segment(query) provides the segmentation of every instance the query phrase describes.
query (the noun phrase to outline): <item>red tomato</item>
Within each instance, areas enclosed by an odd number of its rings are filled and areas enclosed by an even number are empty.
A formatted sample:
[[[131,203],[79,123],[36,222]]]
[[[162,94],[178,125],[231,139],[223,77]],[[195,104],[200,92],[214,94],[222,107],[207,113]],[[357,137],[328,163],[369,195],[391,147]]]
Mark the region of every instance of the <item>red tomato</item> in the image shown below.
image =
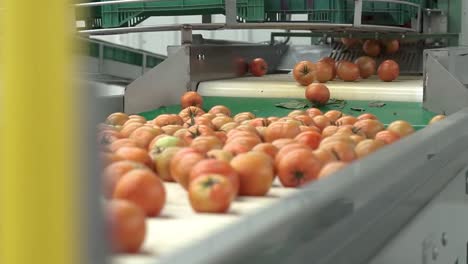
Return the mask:
[[[324,83],[333,79],[334,77],[334,66],[333,66],[328,63],[322,62],[318,62],[316,65],[316,69],[314,73],[313,72],[314,77],[314,81],[315,80],[321,83]]]
[[[339,127],[333,125],[329,125],[331,126],[328,126],[323,129],[321,134],[323,138],[329,137],[333,135],[337,132]]]
[[[193,167],[190,173],[190,183],[197,178],[206,174],[218,174],[228,179],[231,183],[233,190],[233,198],[238,194],[240,182],[239,184],[239,177],[231,166],[229,162],[220,160],[212,159],[207,159],[199,162]]]
[[[279,179],[283,186],[288,187],[298,187],[303,185],[316,179],[321,168],[321,163],[310,150],[304,149],[295,149],[284,156],[279,162],[277,167],[277,171]]]
[[[365,113],[360,115],[356,118],[359,120],[371,119],[378,120],[378,118],[374,115],[370,113]]]
[[[254,151],[259,151],[264,153],[268,155],[273,159],[274,159],[279,149],[271,143],[262,143],[257,145],[251,150]]]
[[[166,192],[163,183],[156,174],[147,169],[134,169],[123,175],[117,184],[114,191],[113,198],[127,200],[136,204],[142,208],[147,216],[155,216],[159,215],[164,206],[166,199]]]
[[[216,116],[212,121],[212,123],[214,127],[216,130],[220,130],[222,126],[228,123],[233,122],[233,119],[231,117],[225,116]]]
[[[158,116],[151,122],[156,125],[160,127],[162,127],[168,125],[183,125],[184,122],[180,116],[173,114],[163,114]]]
[[[301,85],[306,86],[312,83],[314,79],[314,73],[316,69],[316,67],[312,62],[308,61],[302,61],[298,63],[297,63],[293,69],[293,76],[296,81]]]
[[[144,164],[150,168],[154,168],[153,167],[152,161],[146,150],[140,148],[134,147],[123,147],[118,149],[115,153],[120,157],[125,160],[128,160],[138,162]]]
[[[246,153],[240,154],[231,160],[231,165],[238,174],[239,175],[240,183],[239,195],[250,196],[263,196],[267,194],[272,184],[274,177],[274,169],[272,161],[268,155],[261,152],[248,152]]]
[[[110,125],[117,126],[117,125],[122,126],[125,122],[129,120],[129,118],[127,114],[118,112],[117,113],[113,113],[107,117],[105,123]]]
[[[359,42],[359,40],[354,38],[341,38],[341,42],[348,48],[350,48],[357,45]]]
[[[399,74],[400,71],[399,66],[395,61],[391,60],[385,60],[385,61],[381,63],[378,69],[378,75],[381,80],[387,82],[392,81],[398,78]]]
[[[333,161],[329,163],[322,167],[318,176],[319,179],[330,175],[342,169],[348,165],[348,163],[347,162],[339,161]]]
[[[320,109],[313,107],[308,109],[307,108],[306,112],[309,116],[313,118],[318,115],[323,115],[322,111]]]
[[[214,149],[222,149],[223,145],[223,144],[219,138],[215,136],[200,136],[196,138],[191,142],[190,147],[200,152],[201,153],[206,153],[211,150]]]
[[[196,92],[192,91],[188,91],[181,96],[181,108],[184,109],[190,106],[200,107],[201,108],[203,104],[203,100],[201,96]]]
[[[292,138],[280,138],[282,139],[277,139],[272,142],[272,143],[278,150],[289,144],[296,143],[296,141]]]
[[[136,147],[140,148],[140,147],[134,139],[124,138],[122,139],[118,139],[114,141],[109,145],[108,145],[107,149],[111,151],[111,152],[115,152],[119,149],[123,147]]]
[[[203,174],[191,181],[188,190],[190,203],[194,211],[204,213],[224,213],[228,210],[233,199],[235,197],[233,188],[231,182],[224,176],[217,174]]]
[[[360,120],[355,123],[354,126],[356,128],[361,132],[363,132],[367,138],[369,138],[373,139],[377,133],[383,130],[384,130],[384,125],[380,121],[371,119],[367,119],[363,120]]]
[[[231,112],[229,108],[223,105],[215,105],[217,106],[213,106],[209,111],[209,113],[216,114],[214,115],[221,113],[229,117],[230,115],[231,117]]]
[[[355,124],[358,120],[357,118],[353,116],[348,115],[340,118],[335,122],[336,125],[341,127],[342,126],[351,125]]]
[[[119,253],[135,253],[139,251],[145,239],[146,233],[145,213],[140,207],[128,201],[122,200],[111,200],[106,206],[106,220],[110,227],[110,238],[113,251]]]
[[[350,162],[356,159],[357,157],[356,153],[355,153],[353,145],[342,141],[336,141],[327,144],[321,145],[320,148],[323,148],[330,151],[331,152],[336,156],[339,161]]]
[[[363,45],[363,50],[366,55],[370,56],[375,57],[379,55],[381,51],[380,42],[376,40],[366,40]]]
[[[308,86],[307,87],[305,91],[305,96],[307,100],[308,100],[315,105],[320,106],[325,105],[328,101],[330,98],[330,92],[328,88],[324,84],[314,83],[313,83]]]
[[[296,142],[294,143],[293,143],[286,145],[280,149],[275,157],[274,162],[274,164],[276,167],[286,154],[296,149],[306,149],[310,151],[312,151],[312,149],[308,146],[304,144]]]
[[[190,173],[193,167],[199,162],[205,159],[204,155],[192,148],[183,148],[175,154],[172,158],[170,162],[170,174],[184,189],[188,189],[189,183],[189,179]]]
[[[374,59],[370,57],[366,56],[362,56],[355,60],[354,62],[359,68],[359,70],[361,78],[366,79],[371,76],[375,74],[376,70],[376,63]]]
[[[111,164],[106,167],[103,172],[102,175],[104,194],[105,197],[111,199],[114,192],[117,183],[123,175],[130,171],[134,169],[149,169],[143,164],[136,162],[126,160],[122,161],[118,161]]]
[[[333,154],[333,152],[327,149],[321,148],[319,148],[314,151],[313,152],[313,153],[318,160],[323,164],[327,164],[330,162],[337,161],[337,159],[338,157]]]
[[[159,128],[158,129],[150,127],[145,126],[141,126],[143,127],[140,127],[135,130],[130,134],[129,139],[133,139],[139,147],[147,149],[151,141],[157,136],[162,134],[163,130]]]
[[[387,130],[392,131],[399,135],[400,137],[404,137],[409,135],[415,132],[415,131],[411,124],[405,121],[401,120],[398,120],[393,122],[388,125]]]
[[[428,124],[429,124],[429,125],[440,121],[446,118],[446,116],[444,115],[437,115],[435,116],[430,120]]]
[[[258,77],[262,76],[266,74],[268,70],[268,66],[265,60],[261,58],[255,58],[250,64],[249,66],[251,74]]]
[[[179,113],[178,115],[181,119],[182,117],[183,122],[189,122],[193,124],[192,121],[193,120],[197,117],[202,115],[205,114],[205,111],[199,107],[193,106],[189,106],[189,107],[182,109]]]
[[[385,146],[384,142],[379,140],[369,139],[365,139],[357,144],[355,148],[355,151],[358,158],[362,158],[368,155]]]
[[[308,146],[313,150],[317,149],[321,140],[321,134],[316,132],[310,131],[306,132],[302,132],[298,135],[295,138],[296,141],[303,144]]]
[[[321,58],[318,62],[321,62],[326,63],[330,65],[332,69],[332,76],[330,80],[330,81],[334,79],[335,79],[336,75],[336,71],[335,64],[336,63],[334,59],[329,57],[325,57]]]
[[[386,144],[390,144],[400,139],[400,136],[396,133],[392,131],[387,130],[383,130],[383,131],[378,132],[375,137],[376,140],[379,140],[385,143]]]
[[[214,159],[229,162],[232,160],[233,156],[230,152],[223,150],[215,149],[210,151],[205,155],[210,159]]]
[[[261,142],[262,141],[257,138],[252,136],[246,136],[242,137],[237,137],[231,141],[226,143],[226,145],[224,145],[223,150],[227,151],[233,154],[234,155],[238,155],[238,154],[247,152],[253,149],[253,147]]]
[[[398,40],[386,40],[388,41],[384,41],[385,50],[387,54],[393,54],[397,52],[398,52],[400,45]]]
[[[323,115],[329,118],[331,122],[334,122],[340,118],[343,117],[343,113],[341,111],[335,110],[330,110],[328,111]]]
[[[327,117],[323,115],[318,115],[313,118],[313,120],[316,125],[320,130],[321,131],[326,127],[331,125],[332,124],[331,120]]]
[[[293,123],[287,122],[283,122],[279,121],[273,123],[268,126],[265,132],[265,141],[268,142],[272,142],[277,139],[284,138],[293,138],[298,135],[301,131],[300,130],[299,125]]]
[[[360,76],[360,74],[359,67],[355,64],[351,62],[344,61],[342,62],[341,62],[337,68],[337,73],[338,77],[344,81],[353,81],[357,80]]]

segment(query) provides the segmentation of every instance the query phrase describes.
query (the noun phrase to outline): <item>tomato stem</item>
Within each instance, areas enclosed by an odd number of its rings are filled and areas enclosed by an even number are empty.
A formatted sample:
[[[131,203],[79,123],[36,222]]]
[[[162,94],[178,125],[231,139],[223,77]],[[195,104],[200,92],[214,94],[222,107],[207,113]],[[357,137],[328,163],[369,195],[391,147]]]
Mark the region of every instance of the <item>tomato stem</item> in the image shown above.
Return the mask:
[[[211,178],[213,177],[208,177],[208,179],[202,183],[203,188],[209,188],[214,185],[220,182],[219,181],[218,179]]]

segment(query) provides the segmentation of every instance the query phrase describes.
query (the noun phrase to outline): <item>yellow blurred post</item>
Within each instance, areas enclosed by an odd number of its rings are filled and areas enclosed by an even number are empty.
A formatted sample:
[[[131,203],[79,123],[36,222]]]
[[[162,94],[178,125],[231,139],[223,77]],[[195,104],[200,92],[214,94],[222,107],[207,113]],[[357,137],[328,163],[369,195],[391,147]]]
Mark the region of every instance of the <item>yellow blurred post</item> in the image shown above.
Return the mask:
[[[73,1],[54,0],[26,1],[22,0],[3,0],[1,18],[2,32],[0,32],[1,43],[0,82],[0,264],[69,264],[78,263],[78,246],[76,225],[78,213],[74,198],[76,191],[76,182],[77,139],[74,134],[76,121],[75,97],[72,84],[71,35],[70,7]]]

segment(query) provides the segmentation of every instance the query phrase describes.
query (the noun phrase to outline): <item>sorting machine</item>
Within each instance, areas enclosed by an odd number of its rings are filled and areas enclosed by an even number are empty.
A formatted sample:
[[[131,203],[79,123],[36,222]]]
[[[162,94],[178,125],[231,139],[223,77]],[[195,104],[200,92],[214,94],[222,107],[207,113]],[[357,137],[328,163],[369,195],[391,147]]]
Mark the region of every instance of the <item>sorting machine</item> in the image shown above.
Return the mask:
[[[227,105],[234,113],[248,111],[260,116],[283,116],[290,110],[275,107],[276,103],[304,97],[304,89],[295,83],[290,72],[296,62],[305,59],[315,61],[325,56],[352,60],[363,54],[359,48],[347,48],[338,40],[342,37],[369,39],[400,39],[401,47],[399,53],[377,57],[377,63],[390,58],[400,62],[401,76],[394,82],[382,82],[376,78],[347,83],[338,80],[327,83],[333,97],[347,101],[339,109],[348,114],[361,114],[352,110],[358,108],[375,114],[386,124],[397,119],[407,120],[416,127],[416,133],[357,162],[327,178],[298,189],[286,189],[275,183],[269,195],[261,198],[243,197],[236,200],[227,215],[213,215],[195,214],[189,207],[185,191],[175,184],[167,184],[168,201],[161,217],[148,219],[148,235],[140,255],[112,255],[111,262],[124,264],[145,263],[321,263],[367,263],[376,264],[399,263],[467,263],[468,243],[468,79],[468,48],[463,47],[463,34],[467,32],[467,4],[462,1],[417,1],[375,0],[336,1],[349,4],[341,19],[317,22],[318,12],[308,5],[308,21],[291,21],[291,17],[301,9],[265,12],[264,21],[248,21],[240,17],[239,1],[222,1],[222,8],[213,10],[226,14],[226,23],[211,23],[209,15],[191,10],[190,14],[203,14],[202,24],[134,26],[151,15],[167,15],[172,13],[144,11],[143,7],[157,1],[126,1],[85,2],[78,6],[91,8],[139,3],[143,6],[130,8],[135,20],[105,26],[104,15],[87,21],[95,21],[89,27],[78,31],[81,36],[174,30],[181,32],[182,45],[168,47],[168,57],[154,68],[145,70],[125,88],[124,94],[99,97],[102,115],[117,111],[140,114],[150,119],[161,113],[178,113],[180,96],[188,90],[196,90],[204,97],[206,109],[218,104]],[[201,35],[193,34],[194,30],[223,30],[227,29],[284,29],[272,34],[270,42],[259,44],[204,39]],[[370,17],[367,3],[410,6],[416,12],[389,24],[381,23]],[[257,57],[265,58],[269,67],[268,74],[262,77],[240,76],[239,66]],[[288,39],[296,37],[311,38],[311,45],[291,46]],[[434,114],[448,114],[446,119],[429,127],[425,127]],[[374,100],[384,103],[384,107],[371,107]],[[306,4],[324,1],[296,1]],[[390,18],[394,9],[385,9]],[[322,110],[336,109],[332,104]],[[284,4],[293,1],[275,1]]]

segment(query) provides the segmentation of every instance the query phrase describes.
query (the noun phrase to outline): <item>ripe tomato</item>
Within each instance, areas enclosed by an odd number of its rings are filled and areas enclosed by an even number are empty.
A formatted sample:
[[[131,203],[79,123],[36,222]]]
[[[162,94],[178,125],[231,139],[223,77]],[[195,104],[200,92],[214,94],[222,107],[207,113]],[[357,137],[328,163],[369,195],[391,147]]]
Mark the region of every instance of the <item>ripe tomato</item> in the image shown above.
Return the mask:
[[[318,115],[323,115],[323,113],[320,109],[313,107],[308,109],[307,108],[306,112],[309,116],[313,118],[314,117]]]
[[[183,148],[179,147],[168,147],[158,151],[154,151],[150,153],[150,155],[152,159],[154,164],[155,170],[157,174],[162,180],[167,181],[173,182],[174,180],[171,174],[170,169],[170,165],[171,161],[175,154],[181,150]]]
[[[112,152],[116,152],[119,149],[123,147],[140,147],[134,139],[124,138],[122,139],[118,139],[114,141],[110,144],[108,146],[108,150]]]
[[[139,251],[145,239],[146,233],[146,224],[144,211],[139,207],[133,203],[123,200],[111,200],[106,205],[106,220],[110,227],[110,240],[113,251],[117,253],[135,253]]]
[[[185,108],[180,111],[178,115],[182,118],[183,122],[188,122],[192,124],[194,124],[194,118],[202,115],[205,114],[204,110],[198,107],[194,106],[190,106],[186,108]]]
[[[398,78],[400,70],[399,67],[398,63],[392,60],[384,60],[386,61],[382,62],[378,68],[378,75],[381,80],[387,82],[392,81]]]
[[[351,125],[355,124],[358,120],[357,118],[353,116],[347,115],[342,117],[337,120],[336,120],[335,124],[338,126],[343,127],[341,126]]]
[[[230,152],[223,150],[217,149],[213,149],[206,153],[207,158],[212,159],[214,159],[229,162],[232,160],[233,156]]]
[[[200,107],[201,108],[203,104],[203,100],[202,98],[197,92],[193,91],[188,91],[181,96],[181,107],[182,109],[186,108],[190,106]]]
[[[342,141],[337,141],[329,144],[325,144],[324,146],[321,145],[320,147],[330,151],[336,156],[339,161],[350,162],[356,159],[357,157],[356,153],[355,153],[353,145]]]
[[[378,118],[374,115],[370,113],[365,113],[360,115],[356,118],[359,120],[371,119],[378,120]]]
[[[376,140],[379,140],[385,143],[386,144],[390,144],[395,142],[400,139],[400,136],[396,133],[392,131],[387,130],[383,130],[383,131],[378,132],[375,137]]]
[[[362,158],[368,155],[385,146],[384,142],[379,140],[369,139],[365,139],[357,144],[355,148],[355,151],[358,158]]]
[[[322,164],[326,164],[330,162],[337,161],[337,156],[334,155],[330,150],[322,148],[318,148],[312,152],[315,156]]]
[[[298,115],[293,117],[293,119],[301,122],[301,126],[304,125],[304,126],[308,126],[315,125],[312,118],[306,114],[302,115]]]
[[[243,113],[236,114],[234,117],[234,121],[238,123],[242,123],[244,121],[254,119],[256,117],[253,113],[247,112],[241,112]]]
[[[306,99],[315,105],[320,106],[325,105],[328,101],[330,98],[330,92],[328,88],[328,87],[323,84],[315,83],[313,83],[306,87],[305,94]]]
[[[296,141],[299,143],[301,143],[308,146],[313,150],[317,149],[321,140],[321,134],[317,132],[307,131],[309,132],[302,132],[295,137],[295,141]]]
[[[393,54],[399,51],[400,44],[398,40],[386,40],[388,41],[384,41],[385,50],[387,54]]]
[[[138,118],[131,118],[130,120],[130,118],[123,124],[122,128],[123,127],[127,126],[131,124],[137,123],[142,125],[146,123],[146,121],[144,121]]]
[[[120,157],[125,160],[128,160],[138,162],[144,164],[150,168],[152,168],[152,162],[150,157],[149,156],[147,151],[143,149],[136,147],[121,147],[114,153]]]
[[[163,208],[166,200],[166,192],[163,183],[156,174],[147,169],[135,169],[128,172],[122,176],[115,187],[113,195],[113,199],[121,199],[131,201],[142,208],[147,216],[158,216]]]
[[[329,118],[331,122],[334,122],[340,118],[343,117],[343,113],[341,111],[335,110],[330,110],[328,111],[323,115]]]
[[[279,149],[271,143],[260,143],[262,144],[258,144],[251,150],[254,151],[259,151],[264,153],[268,155],[273,159],[274,159]]]
[[[324,83],[333,79],[334,77],[334,66],[324,62],[318,62],[316,65],[316,69],[314,73],[313,72],[314,78],[314,80],[321,83]]]
[[[214,129],[214,125],[212,123],[211,119],[207,118],[209,117],[200,116],[195,118],[195,123],[193,124],[187,123],[190,125],[189,127],[193,125],[204,125],[209,127],[213,129]],[[206,115],[205,113],[204,115]]]
[[[239,195],[248,196],[263,196],[267,194],[272,184],[274,177],[274,170],[272,160],[268,155],[261,152],[246,152],[248,153],[243,153],[235,157],[231,160],[231,165],[238,175],[239,175],[240,183]]]
[[[321,133],[321,131],[317,126],[313,125],[307,126],[301,125],[300,128],[301,132],[309,131],[313,131],[316,132]]]
[[[167,125],[183,125],[184,122],[180,116],[173,114],[162,114],[153,119],[152,123],[160,127],[163,127]]]
[[[317,178],[323,178],[332,174],[342,169],[348,165],[348,163],[347,162],[339,161],[333,161],[323,166]]]
[[[209,119],[211,122],[216,116],[216,114],[208,112],[209,113],[206,113],[200,116],[200,118],[207,119]],[[222,114],[220,115],[224,116],[226,115]]]
[[[350,138],[351,139],[354,141],[355,145],[356,145],[360,142],[366,139],[365,137],[360,135],[354,134],[355,135],[351,135]]]
[[[201,153],[206,153],[211,150],[214,149],[220,149],[223,147],[223,143],[220,141],[218,137],[214,136],[200,136],[196,138],[191,142],[190,147],[200,152]]]
[[[380,42],[376,40],[366,40],[363,45],[363,50],[366,55],[370,56],[375,57],[379,55],[381,51]]]
[[[100,152],[99,155],[99,160],[103,166],[107,166],[115,162],[119,161],[124,160],[123,158],[114,153],[106,152]]]
[[[277,139],[270,143],[272,143],[278,150],[289,144],[296,143],[296,141],[294,139],[290,138],[280,138],[282,139]]]
[[[398,120],[393,122],[388,125],[387,130],[392,131],[399,135],[400,137],[404,137],[409,135],[415,132],[415,131],[411,124],[405,121],[401,120]]]
[[[197,178],[206,174],[218,174],[228,179],[231,183],[233,191],[233,199],[238,195],[239,189],[239,177],[236,172],[231,166],[229,162],[221,160],[211,159],[207,159],[199,162],[195,165],[190,173],[189,180],[191,182]]]
[[[174,155],[171,160],[170,165],[170,173],[173,179],[177,181],[185,189],[187,189],[189,185],[189,176],[192,169],[196,164],[205,158],[205,156],[199,152],[194,149],[190,148],[183,148]]]
[[[321,168],[321,163],[310,150],[304,149],[295,149],[285,155],[279,162],[277,167],[277,171],[279,179],[283,186],[288,187],[298,187],[303,185],[316,179]]]
[[[335,79],[336,75],[336,71],[335,64],[336,63],[334,59],[329,57],[323,57],[317,62],[320,63],[326,63],[330,65],[332,69],[332,78],[331,76],[330,81],[334,79]]]
[[[233,188],[231,182],[223,176],[218,174],[204,174],[191,181],[188,190],[190,204],[194,211],[204,213],[223,213],[227,212],[234,197],[235,197]]]
[[[353,81],[357,80],[360,76],[360,74],[359,67],[355,64],[351,62],[346,61],[342,61],[337,68],[337,76],[344,81]]]
[[[429,125],[440,121],[446,118],[446,116],[444,115],[437,115],[435,116],[430,120],[428,124],[429,124]]]
[[[209,113],[216,114],[217,114],[221,113],[229,117],[230,115],[231,117],[231,112],[229,108],[223,105],[214,105],[209,111]]]
[[[247,152],[253,149],[254,146],[261,143],[261,142],[262,141],[255,137],[251,136],[245,136],[241,137],[237,137],[231,141],[228,142],[224,145],[223,150],[228,151],[235,156],[239,154]]]
[[[283,146],[285,147],[280,148],[278,152],[275,157],[274,162],[275,167],[277,167],[277,166],[282,159],[283,159],[285,155],[293,150],[298,149],[305,149],[311,151],[313,150],[308,146],[301,143],[296,142]]]
[[[268,142],[272,142],[277,139],[284,138],[293,138],[298,135],[301,131],[300,130],[299,125],[293,123],[277,121],[273,123],[268,126],[265,132],[265,141]]]
[[[323,115],[320,115],[313,117],[313,120],[316,125],[320,130],[321,131],[326,127],[331,125],[332,124],[331,120],[327,117]]]
[[[302,61],[298,63],[297,63],[293,69],[293,76],[296,81],[301,85],[306,86],[312,83],[314,79],[314,73],[316,69],[316,65],[309,61]]]
[[[142,123],[146,123],[147,121],[143,116],[137,115],[129,115],[129,120],[134,120]]]
[[[129,118],[127,114],[118,112],[117,113],[113,113],[107,117],[105,123],[110,125],[117,126],[122,126]]]
[[[228,123],[227,123],[221,126],[220,131],[229,132],[229,131],[235,129],[238,125],[239,127],[239,124],[235,122],[230,122]]]
[[[190,144],[194,139],[200,136],[215,136],[214,130],[211,128],[207,126],[203,125],[196,125],[189,128],[188,129],[184,136],[184,141]]]
[[[359,39],[351,38],[343,38],[345,37],[341,38],[341,42],[348,48],[350,48],[355,46],[360,43]]]
[[[123,126],[122,130],[121,128],[120,134],[122,137],[123,138],[128,138],[132,132],[136,130],[138,128],[143,126],[143,124],[142,123],[134,122]]]
[[[211,121],[213,125],[216,130],[220,130],[222,126],[228,123],[233,122],[233,119],[231,117],[225,116],[217,116]]]
[[[364,119],[366,120],[361,120],[357,121],[354,125],[355,128],[364,133],[367,138],[373,139],[377,133],[383,130],[384,130],[384,124],[377,120],[369,119]]]
[[[102,174],[103,185],[104,195],[107,198],[112,198],[115,187],[117,183],[123,175],[130,171],[134,169],[149,169],[143,164],[136,162],[126,160],[122,161],[118,161],[111,164],[106,167],[105,168]]]
[[[329,137],[333,135],[337,132],[339,127],[332,125],[325,127],[322,131],[321,136],[322,134],[322,138],[324,138]]]
[[[139,147],[147,149],[149,145],[152,140],[157,136],[162,134],[163,130],[159,128],[159,129],[143,126],[141,127],[140,127],[135,130],[130,134],[129,139],[133,139]]]
[[[250,71],[252,74],[253,75],[258,77],[262,76],[266,74],[268,70],[268,66],[265,60],[261,58],[255,58],[249,65]]]
[[[366,79],[371,76],[375,74],[377,66],[375,61],[373,58],[366,56],[362,56],[355,60],[354,63],[359,67],[360,77],[364,79]]]

